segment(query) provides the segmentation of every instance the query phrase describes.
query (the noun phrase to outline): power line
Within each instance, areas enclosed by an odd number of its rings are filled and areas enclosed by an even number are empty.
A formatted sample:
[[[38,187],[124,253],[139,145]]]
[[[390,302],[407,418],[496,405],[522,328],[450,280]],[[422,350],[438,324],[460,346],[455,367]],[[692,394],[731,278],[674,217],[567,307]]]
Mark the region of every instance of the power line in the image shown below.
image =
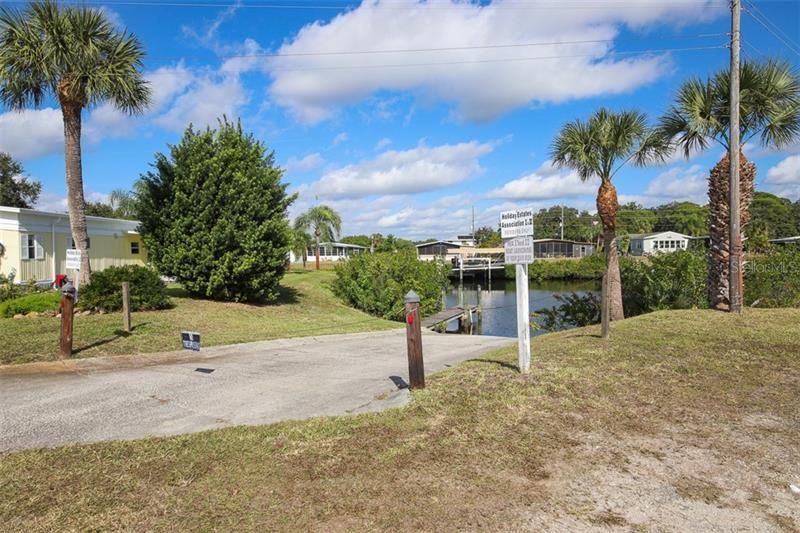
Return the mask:
[[[675,0],[662,3],[598,2],[535,4],[527,2],[504,2],[500,5],[454,4],[445,6],[431,5],[414,2],[381,2],[381,8],[386,9],[411,10],[421,9],[430,10],[458,10],[467,7],[489,8],[500,11],[511,10],[571,10],[578,9],[599,10],[624,8],[629,9],[661,9],[680,4],[688,7],[695,6],[710,9],[726,9],[728,4],[720,2],[710,3],[694,0]],[[289,0],[285,0],[281,3],[242,3],[155,1],[121,0],[97,1],[86,0],[84,1],[63,1],[63,5],[116,6],[206,8],[317,10],[343,10],[360,7],[360,2],[325,3],[321,1],[309,4],[301,2],[293,3]],[[0,3],[24,5],[28,3],[21,0],[0,0]]]
[[[272,57],[276,58],[289,57],[314,57],[360,55],[388,54],[397,53],[412,53],[493,49],[506,49],[547,46],[625,42],[613,39],[588,39],[585,40],[514,43],[436,47],[397,49],[358,50],[326,51],[300,52],[269,52],[246,54],[219,55],[220,59]],[[638,40],[663,40],[698,39],[727,36],[725,33],[712,33],[695,35],[668,37],[643,37]]]
[[[748,7],[744,11],[754,18],[758,15],[763,20],[758,22],[767,23],[770,26],[778,33],[788,41],[793,44],[795,49],[800,49],[800,45],[799,45],[793,41],[792,37],[787,34],[752,2],[747,1],[746,3]]]
[[[787,47],[790,51],[799,56],[800,56],[800,46],[787,39],[784,38],[775,31],[766,23],[754,12],[749,10],[745,12],[750,16],[756,21],[777,39]]]
[[[372,69],[391,68],[426,67],[477,64],[550,60],[583,57],[597,57],[599,54],[571,54],[561,55],[513,58],[501,58],[419,63],[408,63],[361,65],[316,66],[304,67],[278,67],[270,70],[272,72],[292,71],[335,70]],[[611,51],[602,55],[606,56],[644,55],[671,52],[683,52],[720,49],[726,49],[727,45],[720,45],[693,47],[653,49],[629,51]]]

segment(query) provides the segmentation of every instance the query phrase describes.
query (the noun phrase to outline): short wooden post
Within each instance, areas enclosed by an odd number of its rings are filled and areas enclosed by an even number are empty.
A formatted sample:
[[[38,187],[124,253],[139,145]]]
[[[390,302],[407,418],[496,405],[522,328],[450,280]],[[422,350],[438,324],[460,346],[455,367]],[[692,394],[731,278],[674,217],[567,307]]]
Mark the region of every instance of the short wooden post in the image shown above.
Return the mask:
[[[609,296],[608,278],[607,274],[604,274],[602,279],[601,298],[601,336],[604,340],[609,338],[609,317],[608,294]]]
[[[73,338],[74,304],[76,289],[69,281],[62,287],[62,295],[60,303],[61,313],[60,348],[60,353],[61,357],[70,358],[72,354]]]
[[[130,301],[130,291],[129,282],[122,282],[122,301],[123,323],[123,330],[127,333],[131,333],[131,324]]]
[[[404,300],[405,304],[407,340],[407,347],[409,371],[409,384],[411,389],[421,389],[425,387],[424,367],[421,335],[420,304],[420,297],[412,290],[407,293]]]

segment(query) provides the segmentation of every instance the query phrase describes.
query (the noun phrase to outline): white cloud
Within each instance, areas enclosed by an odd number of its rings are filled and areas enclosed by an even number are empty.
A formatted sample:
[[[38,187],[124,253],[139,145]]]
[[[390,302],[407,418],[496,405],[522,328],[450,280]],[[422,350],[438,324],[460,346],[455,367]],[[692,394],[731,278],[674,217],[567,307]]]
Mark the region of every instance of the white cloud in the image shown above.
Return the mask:
[[[317,195],[333,198],[354,198],[385,194],[408,194],[435,190],[455,184],[477,175],[483,171],[479,163],[479,158],[491,152],[495,148],[493,143],[480,143],[473,141],[459,144],[430,147],[422,145],[412,149],[403,151],[387,151],[370,160],[366,160],[327,172],[310,187]]]
[[[680,167],[675,167],[661,173],[652,179],[645,190],[644,195],[653,197],[690,200],[695,201],[706,194],[708,186],[707,178],[709,173],[699,165],[693,165],[687,169]]]
[[[392,140],[388,138],[382,138],[376,143],[375,150],[381,150],[387,147],[392,144]]]
[[[67,197],[63,195],[58,194],[45,190],[40,196],[34,207],[39,210],[60,213],[66,213],[68,209]],[[110,203],[110,194],[93,191],[89,191],[85,196],[85,201],[90,202]]]
[[[94,144],[106,138],[130,136],[149,119],[162,113],[167,113],[159,119],[162,126],[181,130],[189,123],[177,124],[182,119],[196,119],[196,123],[202,125],[208,124],[204,117],[217,113],[229,112],[232,116],[242,101],[242,90],[237,78],[231,78],[233,83],[226,84],[222,81],[223,88],[219,91],[209,91],[206,86],[214,84],[209,75],[200,76],[181,64],[162,67],[144,74],[145,79],[149,82],[152,93],[151,104],[142,116],[130,116],[108,103],[101,104],[88,112],[84,120],[83,131],[85,143]],[[0,151],[4,151],[19,159],[31,159],[63,151],[63,125],[60,109],[48,107],[42,109],[19,112],[11,111],[0,114]],[[216,101],[194,105],[193,100],[216,96]],[[195,105],[193,113],[185,113],[185,108]],[[166,111],[173,102],[178,109]],[[219,94],[232,87],[231,94]],[[179,102],[175,97],[183,97]]]
[[[13,157],[17,159],[30,159],[46,155],[63,150],[63,125],[61,111],[50,107],[36,110],[28,110],[20,112],[12,111],[0,114],[0,151],[9,153]]]
[[[457,117],[473,121],[488,120],[519,107],[632,91],[671,72],[671,60],[665,55],[642,55],[616,60],[611,55],[614,40],[625,26],[634,30],[658,24],[698,23],[723,14],[703,3],[670,3],[659,0],[644,0],[612,7],[606,6],[543,10],[498,0],[486,5],[454,0],[403,1],[399,2],[367,2],[328,21],[308,24],[278,49],[278,57],[265,58],[250,68],[268,69],[274,79],[269,92],[278,104],[289,109],[302,122],[315,123],[332,117],[338,107],[357,102],[379,92],[411,91],[424,101],[445,101],[455,103]],[[319,52],[355,52],[367,50],[403,50],[439,49],[425,52],[313,55]],[[533,46],[529,43],[574,42],[572,44]],[[490,48],[467,48],[487,44]]]
[[[39,210],[51,212],[67,212],[67,201],[66,196],[57,194],[47,191],[43,191],[35,205],[35,208]]]
[[[125,25],[122,18],[119,13],[107,6],[102,6],[97,9],[117,30],[125,30]]]
[[[287,173],[292,172],[307,172],[315,169],[321,166],[324,162],[323,157],[318,153],[311,153],[299,159],[292,157],[283,165]]]
[[[768,170],[767,175],[766,182],[772,184],[800,184],[800,154],[795,154],[784,159]]]
[[[768,170],[765,182],[770,190],[776,195],[796,200],[800,199],[800,154],[795,154],[787,157]]]
[[[249,101],[239,76],[225,76],[221,77],[210,74],[195,79],[188,90],[176,98],[169,110],[154,120],[156,124],[165,128],[175,130],[182,130],[190,124],[200,128],[210,125],[215,127],[217,119],[225,115],[230,119],[238,118],[238,110]]]
[[[598,185],[594,180],[582,181],[576,172],[569,170],[563,171],[553,166],[551,161],[546,161],[534,172],[517,179],[508,182],[502,186],[489,192],[488,196],[494,198],[502,198],[520,200],[537,200],[591,195],[596,193]]]
[[[221,45],[218,38],[218,32],[221,25],[225,22],[233,17],[242,4],[241,0],[238,0],[218,13],[216,17],[208,24],[204,30],[198,31],[187,25],[181,27],[183,34],[196,42],[202,46],[210,49],[219,55],[229,51],[228,47]]]
[[[341,132],[335,136],[332,142],[332,145],[335,146],[347,141],[349,137],[347,133],[345,132]]]

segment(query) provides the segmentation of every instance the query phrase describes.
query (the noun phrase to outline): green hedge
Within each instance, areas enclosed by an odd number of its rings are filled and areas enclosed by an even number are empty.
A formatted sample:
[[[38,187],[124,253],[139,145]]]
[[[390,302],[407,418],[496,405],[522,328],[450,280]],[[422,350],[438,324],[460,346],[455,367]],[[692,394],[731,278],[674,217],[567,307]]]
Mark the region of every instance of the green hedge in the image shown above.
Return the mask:
[[[131,311],[153,310],[169,308],[172,304],[164,284],[156,271],[146,267],[130,265],[119,267],[111,267],[105,270],[92,273],[92,282],[86,288],[81,288],[78,300],[78,306],[83,309],[101,309],[107,311],[116,311],[122,308],[121,284],[125,281],[130,282],[130,301]]]
[[[800,307],[800,250],[796,247],[783,247],[767,255],[757,256],[749,256],[745,265],[745,304],[758,307]]]
[[[57,310],[61,296],[59,292],[41,292],[29,294],[5,301],[0,304],[0,317],[6,318],[10,318],[17,314],[27,314],[33,312],[41,312],[53,310]]]
[[[644,260],[625,258],[620,263],[624,310],[626,316],[634,316],[657,310],[674,309],[704,308],[708,307],[706,286],[707,278],[707,259],[704,251],[677,251],[671,253],[652,256]]]
[[[603,255],[599,253],[594,255],[578,259],[538,259],[528,266],[529,278],[534,281],[553,280],[591,280],[602,279],[605,266],[605,260]],[[515,279],[515,265],[505,265],[505,279]]]
[[[404,320],[404,295],[410,290],[414,290],[421,298],[421,315],[426,316],[438,311],[441,307],[442,291],[449,285],[448,274],[451,266],[438,262],[419,261],[414,251],[380,253],[361,253],[346,261],[336,265],[336,278],[333,284],[334,293],[354,307],[373,315],[387,319],[400,321]]]

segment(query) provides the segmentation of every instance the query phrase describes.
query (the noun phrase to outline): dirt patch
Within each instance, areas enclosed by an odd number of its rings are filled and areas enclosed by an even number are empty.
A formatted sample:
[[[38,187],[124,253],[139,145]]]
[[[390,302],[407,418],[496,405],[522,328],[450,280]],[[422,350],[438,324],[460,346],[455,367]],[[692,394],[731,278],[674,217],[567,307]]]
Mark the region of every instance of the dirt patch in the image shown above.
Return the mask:
[[[552,467],[550,479],[541,482],[551,501],[549,508],[530,511],[525,518],[527,526],[543,531],[596,531],[599,525],[606,531],[679,531],[683,532],[800,531],[800,499],[789,491],[788,485],[798,478],[798,444],[787,431],[792,427],[787,421],[774,416],[747,415],[738,423],[720,423],[703,427],[667,427],[656,436],[587,433],[577,437],[583,442]],[[753,424],[754,420],[768,420],[772,431],[766,436],[762,431],[764,424]]]

